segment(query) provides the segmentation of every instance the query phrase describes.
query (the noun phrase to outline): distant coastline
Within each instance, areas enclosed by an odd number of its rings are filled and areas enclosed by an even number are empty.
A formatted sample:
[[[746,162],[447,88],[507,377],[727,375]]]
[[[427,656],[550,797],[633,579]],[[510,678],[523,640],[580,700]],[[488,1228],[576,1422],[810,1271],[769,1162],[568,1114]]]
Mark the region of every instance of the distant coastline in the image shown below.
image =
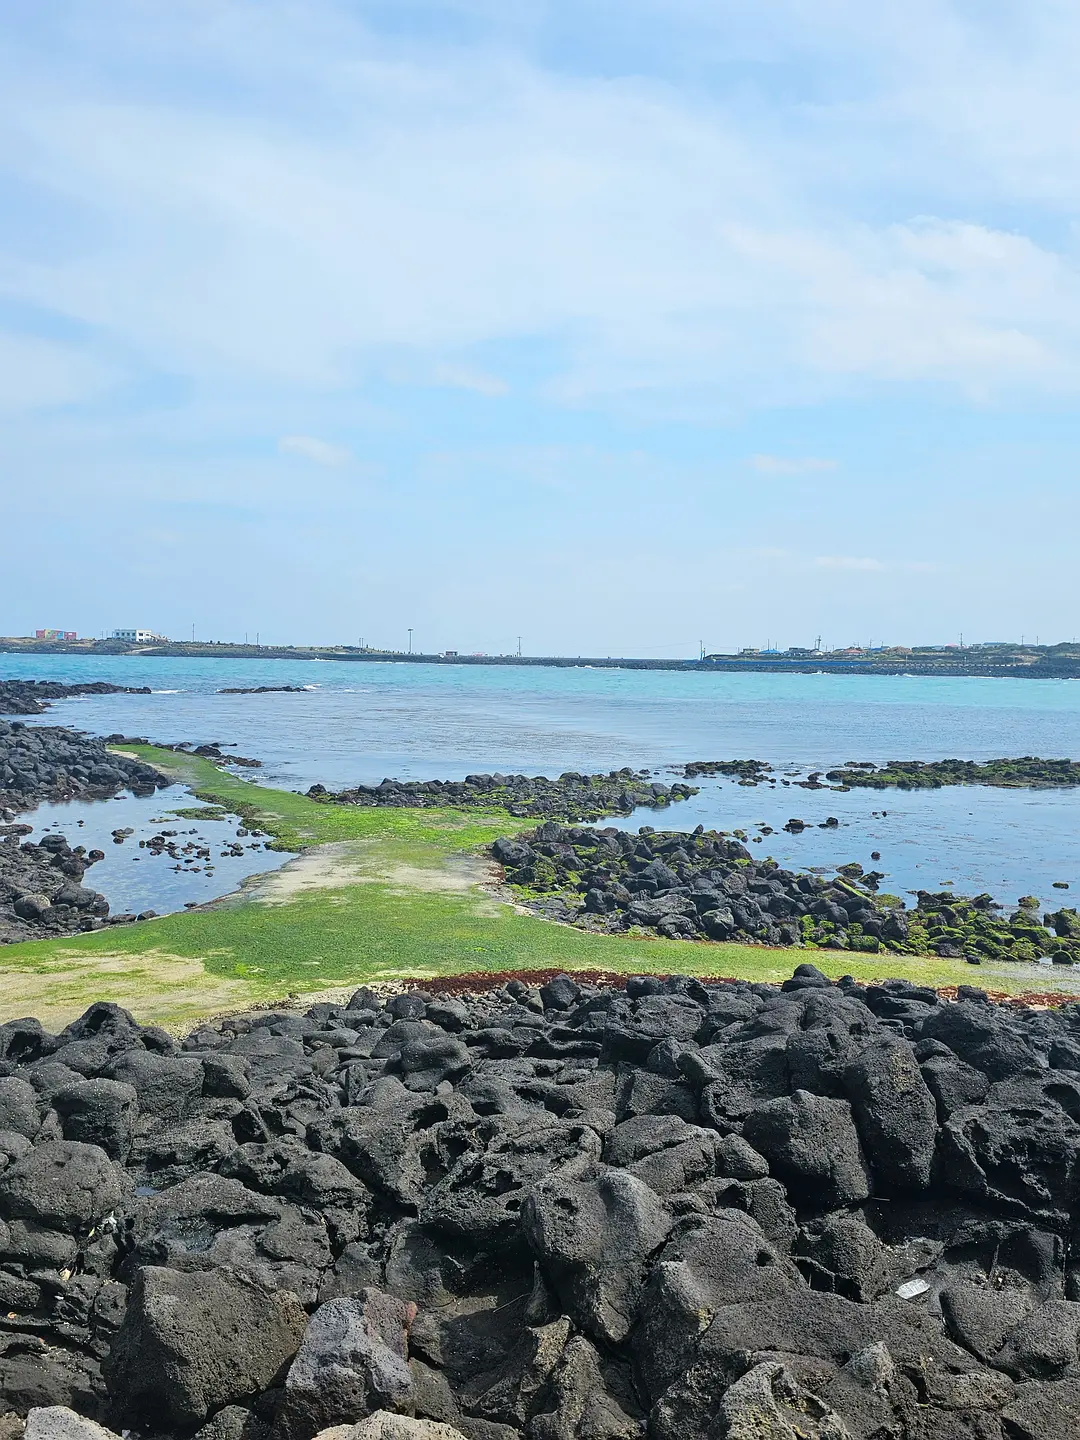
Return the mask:
[[[1080,649],[1073,646],[922,650],[809,655],[719,654],[693,659],[636,657],[540,656],[402,652],[343,646],[260,646],[222,642],[166,642],[139,644],[115,640],[41,641],[16,637],[0,638],[0,653],[30,656],[60,655],[109,658],[124,656],[420,664],[442,666],[507,666],[670,671],[692,673],[771,673],[1055,679],[1080,679]]]

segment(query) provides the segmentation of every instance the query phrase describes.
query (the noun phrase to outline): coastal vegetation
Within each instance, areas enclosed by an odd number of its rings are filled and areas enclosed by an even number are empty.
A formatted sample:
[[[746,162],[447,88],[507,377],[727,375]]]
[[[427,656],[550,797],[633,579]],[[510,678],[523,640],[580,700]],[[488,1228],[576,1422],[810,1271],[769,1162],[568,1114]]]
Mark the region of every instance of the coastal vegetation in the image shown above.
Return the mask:
[[[1032,756],[979,761],[948,759],[933,762],[890,760],[880,768],[869,762],[849,762],[842,768],[828,771],[825,777],[828,781],[849,787],[881,789],[905,789],[938,788],[954,785],[978,785],[1014,788],[1054,788],[1080,785],[1080,763],[1070,759],[1044,759]]]
[[[285,869],[249,884],[238,894],[197,909],[77,936],[11,945],[0,950],[0,1019],[31,1013],[64,1022],[105,993],[143,1018],[174,1024],[295,994],[307,995],[363,982],[404,980],[466,972],[550,969],[736,977],[759,981],[781,980],[807,952],[790,948],[665,939],[656,932],[600,934],[545,919],[509,901],[487,851],[494,841],[533,828],[502,810],[376,808],[336,805],[250,783],[203,757],[139,746],[133,757],[192,787],[201,803],[221,807],[269,835],[274,847],[297,854]],[[895,953],[819,950],[814,960],[826,974],[871,981],[897,972]],[[905,955],[902,973],[919,985],[956,985],[970,981],[973,973],[963,960],[935,955]],[[978,978],[1005,993],[1032,989],[1032,971],[987,960]]]
[[[930,955],[969,963],[1035,961],[1048,956],[1060,967],[1080,962],[1080,918],[1074,908],[1041,915],[1037,897],[1025,896],[1007,920],[989,893],[970,898],[919,890],[915,909],[909,910],[900,897],[877,893],[883,875],[851,862],[831,878],[784,869],[771,859],[756,862],[742,842],[718,831],[656,832],[645,826],[636,835],[611,828],[589,829],[546,824],[530,834],[496,841],[493,848],[516,895],[541,914],[605,934],[649,930],[671,939],[733,940],[867,954]]]
[[[1065,788],[1080,785],[1080,762],[1069,759],[1044,759],[1033,755],[984,761],[945,759],[936,761],[890,760],[881,766],[869,761],[846,761],[842,767],[811,771],[805,780],[781,779],[780,783],[806,789],[838,788],[907,789],[926,789],[957,785],[980,785],[1004,788]],[[731,760],[691,761],[677,768],[685,778],[713,777],[734,778],[744,785],[777,784],[777,776],[773,766],[762,760]]]

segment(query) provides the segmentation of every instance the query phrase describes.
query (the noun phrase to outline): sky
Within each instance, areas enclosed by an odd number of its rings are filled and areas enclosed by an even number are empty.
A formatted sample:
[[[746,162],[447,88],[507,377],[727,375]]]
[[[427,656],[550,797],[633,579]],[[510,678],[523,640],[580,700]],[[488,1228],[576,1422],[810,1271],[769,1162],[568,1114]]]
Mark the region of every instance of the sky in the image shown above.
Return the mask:
[[[741,646],[1068,639],[1080,631],[1080,407],[1080,7],[1054,0],[306,0],[79,0],[35,6],[0,0],[0,480],[4,534],[0,634],[145,626],[179,638],[356,644],[475,651],[678,656]]]

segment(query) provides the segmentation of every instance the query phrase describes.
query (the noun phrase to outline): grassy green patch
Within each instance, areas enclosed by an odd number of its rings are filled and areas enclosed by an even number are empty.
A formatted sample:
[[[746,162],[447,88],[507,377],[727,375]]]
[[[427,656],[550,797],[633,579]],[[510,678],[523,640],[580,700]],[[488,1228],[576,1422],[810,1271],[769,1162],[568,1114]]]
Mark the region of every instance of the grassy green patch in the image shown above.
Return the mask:
[[[516,818],[503,811],[368,808],[318,803],[301,794],[264,787],[242,779],[200,757],[144,746],[124,746],[125,753],[131,753],[193,789],[198,800],[224,808],[274,837],[275,848],[300,852],[316,845],[341,841],[394,838],[404,844],[432,845],[445,850],[471,850],[491,841],[499,834],[516,833],[536,823]]]
[[[865,980],[901,973],[923,984],[981,983],[1000,991],[1039,988],[1048,976],[1027,966],[985,965],[979,969],[934,957],[859,954],[666,940],[648,936],[600,935],[552,923],[496,901],[480,887],[474,856],[498,834],[519,833],[529,823],[499,812],[367,809],[318,804],[302,796],[254,785],[199,759],[139,746],[141,756],[194,788],[202,801],[240,814],[283,848],[314,852],[264,887],[207,908],[70,938],[9,946],[0,951],[0,1009],[11,1014],[44,1013],[51,999],[53,1015],[70,1017],[96,998],[117,998],[144,1019],[193,1017],[252,1001],[352,984],[469,971],[557,968],[734,976],[776,982],[808,957],[834,978],[846,973]]]
[[[754,946],[597,935],[515,912],[509,907],[481,907],[474,894],[430,893],[390,881],[298,894],[284,904],[236,903],[60,941],[36,942],[6,948],[4,967],[33,969],[105,955],[143,957],[153,950],[201,960],[210,975],[249,983],[252,999],[369,980],[484,970],[527,969],[547,966],[641,972],[736,976],[761,980],[784,979],[807,953]],[[813,962],[835,978],[847,973],[866,980],[900,972],[922,983],[947,984],[990,979],[980,970],[932,957],[904,957],[815,952]],[[1031,971],[1003,975],[995,969],[991,988],[1030,988]]]

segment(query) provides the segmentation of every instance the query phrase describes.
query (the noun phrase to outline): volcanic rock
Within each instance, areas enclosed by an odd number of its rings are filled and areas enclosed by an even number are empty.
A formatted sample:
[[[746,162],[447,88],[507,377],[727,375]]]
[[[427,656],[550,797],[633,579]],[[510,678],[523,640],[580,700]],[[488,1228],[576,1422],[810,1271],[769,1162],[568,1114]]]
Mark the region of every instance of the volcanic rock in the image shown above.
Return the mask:
[[[103,1003],[54,1036],[30,1019],[0,1025],[0,1401],[44,1440],[105,1440],[124,1429],[196,1440],[659,1440],[765,1435],[888,1440],[1072,1440],[1079,1383],[1080,1014],[995,1005],[973,990],[952,1001],[905,981],[834,984],[808,964],[782,986],[632,976],[621,990],[562,975],[457,993],[444,981],[388,999],[365,988],[347,1004],[229,1016],[178,1041]]]

